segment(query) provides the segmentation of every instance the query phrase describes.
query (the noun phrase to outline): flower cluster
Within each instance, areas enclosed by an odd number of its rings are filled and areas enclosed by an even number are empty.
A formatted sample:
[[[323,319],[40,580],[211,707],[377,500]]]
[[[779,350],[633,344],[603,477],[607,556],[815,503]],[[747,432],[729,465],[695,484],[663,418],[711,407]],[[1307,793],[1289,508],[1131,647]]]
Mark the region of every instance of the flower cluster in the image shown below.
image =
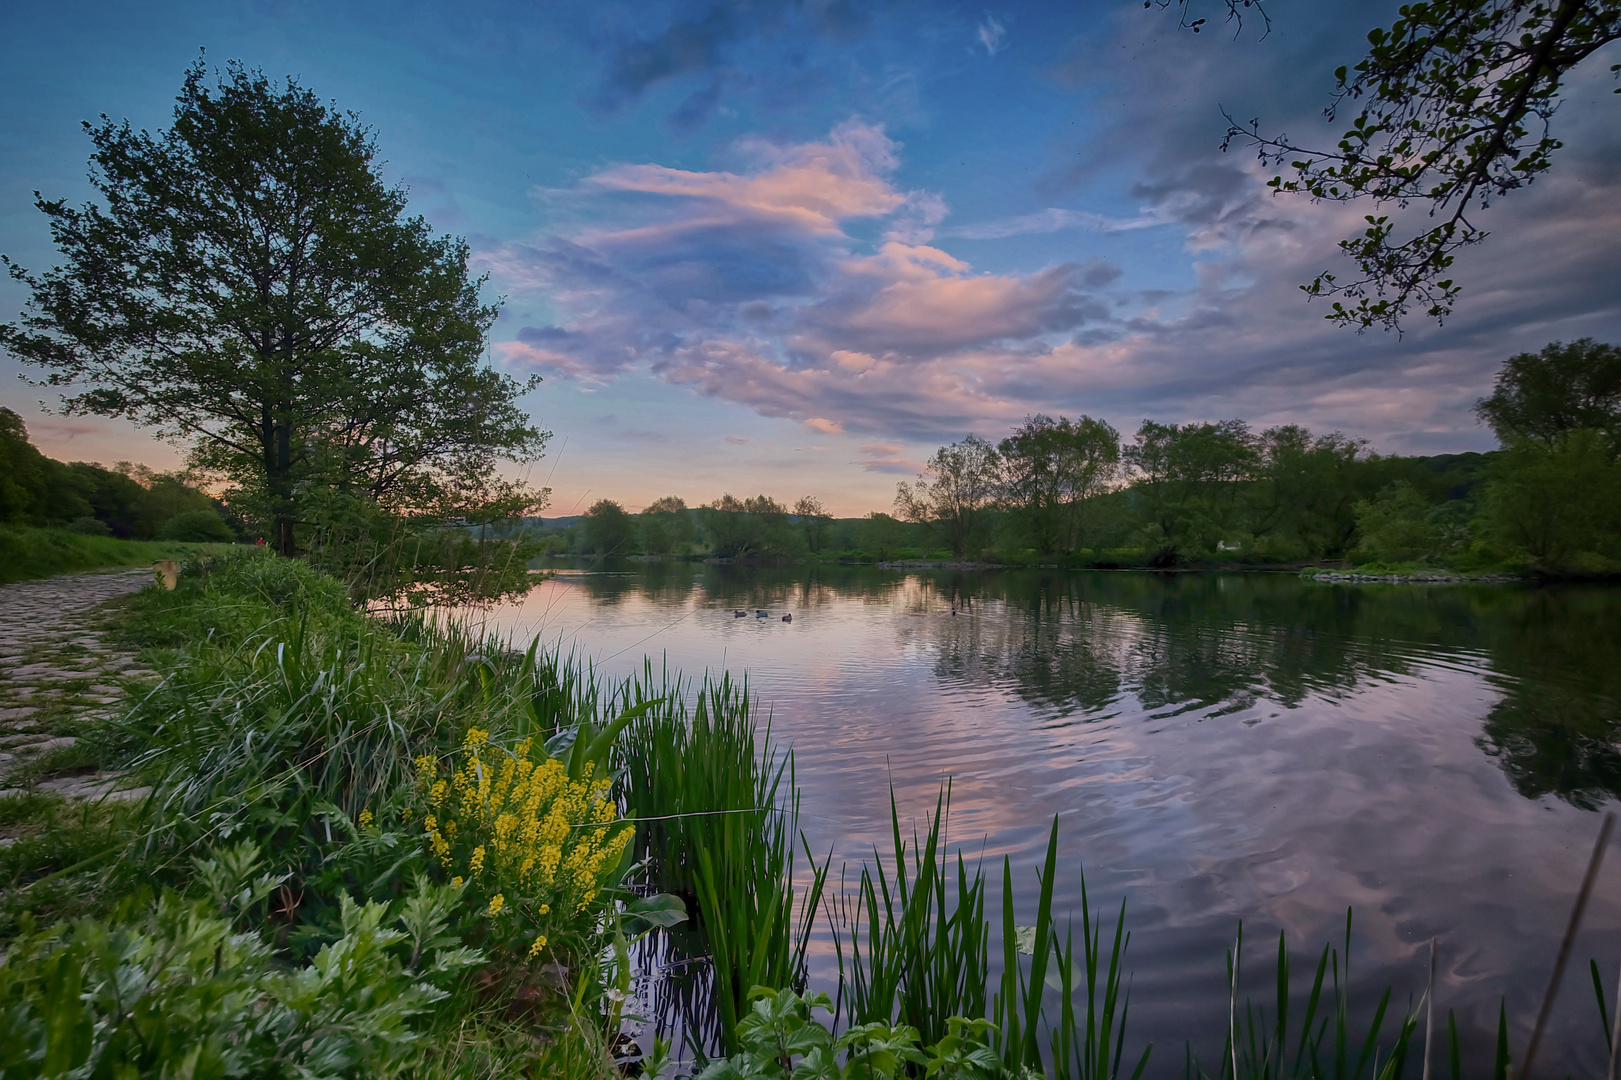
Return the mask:
[[[631,823],[619,818],[608,778],[594,779],[588,766],[585,776],[571,780],[562,762],[546,755],[533,739],[523,739],[508,751],[490,743],[487,731],[471,728],[447,776],[432,756],[416,759],[418,781],[425,812],[421,823],[431,857],[484,907],[483,914],[499,925],[495,933],[523,942],[531,959],[545,949],[553,915],[572,918],[589,908],[620,863],[633,832]]]

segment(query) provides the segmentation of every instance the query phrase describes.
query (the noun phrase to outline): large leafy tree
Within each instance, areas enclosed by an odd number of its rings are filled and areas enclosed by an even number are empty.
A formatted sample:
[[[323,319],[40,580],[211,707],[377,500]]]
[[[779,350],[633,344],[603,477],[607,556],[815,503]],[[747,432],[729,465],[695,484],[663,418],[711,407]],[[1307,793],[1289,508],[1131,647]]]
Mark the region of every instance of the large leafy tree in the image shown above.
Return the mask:
[[[793,507],[793,514],[798,520],[807,549],[814,554],[820,552],[833,518],[819,499],[814,496],[807,495],[800,498]]]
[[[1612,456],[1621,455],[1621,347],[1582,339],[1567,344],[1555,341],[1536,353],[1517,354],[1504,363],[1496,378],[1493,393],[1475,404],[1476,415],[1491,427],[1505,446],[1529,439],[1551,448],[1577,429],[1591,429],[1601,434]]]
[[[700,519],[708,536],[713,554],[720,557],[743,557],[781,553],[791,540],[787,528],[788,508],[769,496],[761,495],[741,500],[728,493],[699,510]]]
[[[638,515],[644,549],[651,554],[666,554],[683,549],[693,541],[696,529],[692,514],[680,496],[668,495],[654,500]]]
[[[1271,180],[1272,188],[1334,202],[1364,201],[1372,205],[1364,229],[1339,244],[1360,270],[1351,278],[1325,271],[1301,288],[1311,297],[1333,297],[1327,318],[1345,326],[1399,328],[1402,318],[1415,311],[1440,321],[1451,312],[1461,288],[1450,273],[1458,251],[1487,238],[1476,212],[1547,173],[1561,144],[1550,129],[1570,72],[1621,35],[1621,0],[1433,0],[1403,5],[1394,23],[1370,31],[1365,58],[1335,71],[1337,84],[1325,112],[1330,121],[1350,121],[1335,145],[1310,147],[1281,135],[1262,135],[1259,120],[1230,124],[1224,148],[1241,142],[1254,148],[1266,165],[1284,170]],[[1259,0],[1219,0],[1230,21],[1265,11]],[[1195,12],[1200,0],[1159,0],[1177,5],[1184,25],[1199,31],[1206,19]],[[1411,206],[1424,215],[1400,213]]]
[[[1186,553],[1213,551],[1227,533],[1234,529],[1240,482],[1254,478],[1261,461],[1258,440],[1243,421],[1234,420],[1213,423],[1161,424],[1145,419],[1133,443],[1123,448],[1124,461],[1136,475],[1133,487],[1148,523],[1148,540],[1158,546],[1151,563],[1166,567],[1176,564]]]
[[[634,521],[619,503],[605,498],[594,503],[585,513],[583,525],[585,547],[591,553],[601,555],[630,555],[635,534]]]
[[[344,498],[393,513],[454,515],[468,496],[489,493],[495,460],[538,457],[546,437],[516,404],[525,387],[480,361],[496,308],[481,302],[464,240],[435,235],[421,216],[406,216],[406,190],[383,182],[373,131],[290,79],[282,86],[234,64],[211,86],[201,59],[186,74],[169,129],[155,135],[107,117],[85,126],[93,144],[90,179],[101,200],[76,207],[38,195],[64,263],[37,275],[7,260],[11,274],[31,290],[29,309],[17,322],[0,327],[0,343],[14,355],[45,370],[45,382],[63,388],[66,411],[127,417],[191,448],[195,461],[233,481],[243,501],[260,507],[280,552],[297,552],[299,527]],[[494,482],[505,505],[536,505],[541,496]]]
[[[938,449],[926,464],[928,470],[914,482],[900,482],[893,505],[902,520],[930,524],[958,558],[962,557],[980,525],[984,512],[994,499],[1001,483],[1001,460],[996,447],[978,436],[969,435],[961,441]]]
[[[1367,459],[1367,443],[1336,432],[1316,437],[1300,425],[1285,425],[1266,430],[1260,435],[1256,516],[1250,527],[1258,535],[1278,535],[1298,544],[1305,556],[1339,558],[1352,545],[1357,529],[1357,502],[1370,494],[1362,465]]]
[[[1037,547],[1043,554],[1078,545],[1085,531],[1082,517],[1087,501],[1107,488],[1119,471],[1120,443],[1118,431],[1104,421],[1083,415],[1076,420],[1039,415],[1029,418],[997,447],[1003,466],[1002,500],[1022,519]]]

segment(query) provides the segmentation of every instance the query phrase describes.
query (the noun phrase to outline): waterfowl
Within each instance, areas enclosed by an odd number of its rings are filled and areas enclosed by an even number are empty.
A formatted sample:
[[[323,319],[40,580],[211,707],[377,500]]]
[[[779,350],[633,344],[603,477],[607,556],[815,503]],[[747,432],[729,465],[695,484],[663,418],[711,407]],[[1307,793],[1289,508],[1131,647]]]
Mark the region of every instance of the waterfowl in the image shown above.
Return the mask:
[[[734,618],[742,618],[747,616],[747,612],[742,609],[734,609]]]
[[[769,617],[769,613],[763,609],[756,609],[756,618],[765,618]]]
[[[787,623],[791,623],[793,619],[792,613],[782,615],[781,621]]]

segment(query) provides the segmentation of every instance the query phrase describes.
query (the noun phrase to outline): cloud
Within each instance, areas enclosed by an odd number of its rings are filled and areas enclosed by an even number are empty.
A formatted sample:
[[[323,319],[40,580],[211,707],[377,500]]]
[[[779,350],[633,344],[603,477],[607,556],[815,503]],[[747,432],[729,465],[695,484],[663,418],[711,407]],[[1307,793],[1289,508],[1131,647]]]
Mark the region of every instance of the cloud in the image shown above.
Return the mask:
[[[965,260],[927,241],[948,210],[936,193],[903,189],[894,182],[902,148],[879,127],[854,120],[837,125],[824,140],[784,145],[749,138],[733,148],[752,167],[698,172],[648,164],[609,166],[582,182],[580,197],[600,200],[615,222],[481,252],[477,260],[507,287],[540,291],[564,317],[555,325],[524,327],[498,350],[509,365],[599,382],[640,366],[671,383],[824,429],[882,431],[898,413],[914,431],[961,422],[981,406],[970,406],[978,376],[952,363],[998,342],[1017,349],[1044,349],[1112,316],[1097,291],[1114,284],[1121,271],[1101,260],[1053,265],[1030,273],[979,273]],[[882,235],[866,244],[856,238],[852,225],[876,221]]]
[[[616,112],[640,100],[649,90],[667,84],[697,84],[666,117],[675,129],[688,132],[702,125],[718,108],[733,84],[769,89],[773,85],[802,88],[805,82],[815,80],[814,61],[805,56],[803,46],[806,41],[823,41],[835,48],[848,46],[863,35],[871,21],[865,5],[847,0],[764,0],[754,3],[721,0],[680,15],[653,30],[645,28],[652,5],[599,4],[595,45],[604,58],[603,77],[587,99],[598,111]],[[765,70],[752,70],[773,41],[789,47],[775,50]]]
[[[850,119],[819,139],[789,145],[750,138],[732,146],[733,168],[702,171],[646,163],[611,166],[584,180],[575,193],[601,223],[479,253],[502,287],[540,292],[556,323],[523,328],[497,351],[512,366],[596,384],[638,369],[677,387],[826,432],[867,436],[858,465],[871,473],[912,474],[921,466],[904,447],[959,439],[969,431],[996,438],[1031,413],[1102,416],[1129,434],[1144,417],[1172,421],[1240,416],[1260,425],[1292,422],[1369,437],[1383,450],[1491,445],[1468,412],[1501,358],[1559,336],[1613,336],[1621,326],[1621,294],[1609,248],[1621,229],[1620,179],[1602,156],[1517,194],[1510,216],[1494,206],[1492,246],[1459,258],[1459,275],[1470,287],[1456,317],[1442,330],[1420,323],[1404,338],[1335,331],[1296,288],[1324,268],[1342,269],[1335,242],[1355,229],[1364,209],[1273,197],[1256,162],[1207,149],[1155,152],[1129,190],[1143,213],[1122,219],[1070,208],[952,227],[943,198],[899,183],[904,148],[877,125]],[[1148,281],[1133,264],[1093,257],[1019,270],[980,271],[951,242],[1072,229],[1112,235],[1154,227],[1179,240],[1181,268]]]
[[[750,175],[721,172],[693,172],[652,165],[630,165],[606,170],[590,178],[588,184],[607,191],[632,192],[692,200],[710,212],[696,212],[664,227],[693,230],[747,221],[767,223],[824,236],[838,235],[843,219],[885,215],[907,204],[908,195],[893,188],[885,177],[896,167],[895,146],[880,128],[853,120],[835,127],[827,141],[780,149],[764,142],[748,142],[744,148],[765,161],[766,168]],[[657,228],[610,235],[622,243],[651,240],[661,235]]]
[[[862,467],[865,472],[902,475],[919,475],[925,470],[925,463],[906,457],[903,446],[891,443],[867,443],[860,446],[861,458],[853,463]]]
[[[976,29],[975,38],[978,45],[985,49],[987,56],[993,56],[1007,47],[1007,30],[1005,25],[997,16],[987,12]]]
[[[1112,218],[1105,215],[1067,209],[1049,208],[1029,214],[954,227],[946,231],[950,236],[976,240],[997,239],[1036,234],[1045,234],[1074,229],[1104,233],[1122,232],[1167,224],[1167,218],[1152,213],[1131,218]]]

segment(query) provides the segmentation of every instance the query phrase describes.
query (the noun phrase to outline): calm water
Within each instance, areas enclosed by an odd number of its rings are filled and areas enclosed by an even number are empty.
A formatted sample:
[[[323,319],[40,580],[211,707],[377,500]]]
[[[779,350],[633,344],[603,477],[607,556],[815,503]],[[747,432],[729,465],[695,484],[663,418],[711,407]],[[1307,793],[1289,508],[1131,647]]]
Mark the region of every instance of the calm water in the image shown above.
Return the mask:
[[[1287,931],[1303,983],[1322,944],[1343,934],[1346,905],[1355,907],[1352,984],[1419,996],[1428,939],[1442,939],[1439,1001],[1478,1042],[1506,993],[1518,1051],[1528,1035],[1600,818],[1621,783],[1621,589],[1313,585],[1282,575],[885,571],[869,568],[769,568],[637,563],[561,572],[518,605],[488,616],[501,631],[569,644],[613,674],[638,668],[646,655],[692,674],[721,668],[747,674],[781,741],[794,747],[811,845],[853,865],[887,843],[890,785],[905,817],[928,813],[944,778],[953,779],[952,839],[973,853],[1012,858],[1019,888],[1032,892],[1050,821],[1060,818],[1063,854],[1058,909],[1078,908],[1082,866],[1092,896],[1129,905],[1132,1043],[1155,1041],[1153,1075],[1180,1075],[1186,1036],[1208,1060],[1219,1055],[1225,1015],[1224,951],[1244,919],[1248,987],[1265,999],[1278,930]],[[1621,856],[1604,867],[1560,1000],[1548,1064],[1586,1075],[1601,1071],[1602,1041],[1586,963],[1594,956],[1612,986],[1621,957]]]

